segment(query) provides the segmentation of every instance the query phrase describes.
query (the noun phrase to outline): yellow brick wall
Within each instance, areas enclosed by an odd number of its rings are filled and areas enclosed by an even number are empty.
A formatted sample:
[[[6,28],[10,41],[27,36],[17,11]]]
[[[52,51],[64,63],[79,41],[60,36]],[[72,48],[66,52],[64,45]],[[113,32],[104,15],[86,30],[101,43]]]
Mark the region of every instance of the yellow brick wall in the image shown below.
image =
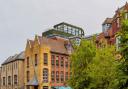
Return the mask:
[[[30,72],[30,80],[32,80],[34,75],[34,63],[35,59],[34,61],[35,57],[35,54],[39,55],[38,56],[38,64],[36,68],[35,69],[37,76],[39,85],[39,89],[42,89],[43,87],[44,86],[49,86],[49,83],[45,83],[44,85],[43,81],[43,68],[48,68],[49,72],[49,81],[52,81],[50,80],[51,78],[50,74],[51,75],[50,73],[51,69],[50,63],[51,65],[50,57],[51,59],[50,48],[46,45],[42,45],[44,44],[40,45],[37,37],[35,37],[34,44],[35,45],[31,48],[30,49],[30,45],[31,44],[27,43],[25,51],[25,64],[24,62],[25,70],[24,76],[25,86],[27,83],[26,79],[27,75],[26,77],[26,71],[29,70]],[[43,55],[44,53],[48,53],[48,59],[49,57],[48,62],[48,66],[44,66],[43,61]],[[29,61],[30,67],[29,68],[25,67],[28,66],[26,64],[26,60],[28,56],[30,61],[30,63]],[[30,88],[32,89],[32,87]]]

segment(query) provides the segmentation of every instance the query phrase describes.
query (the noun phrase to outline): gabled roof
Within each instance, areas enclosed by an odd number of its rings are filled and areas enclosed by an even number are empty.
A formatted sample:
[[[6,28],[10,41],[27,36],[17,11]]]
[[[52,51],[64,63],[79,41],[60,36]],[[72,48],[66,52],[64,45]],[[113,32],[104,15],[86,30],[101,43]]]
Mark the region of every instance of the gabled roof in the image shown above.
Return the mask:
[[[103,21],[103,25],[106,24],[112,24],[113,18],[106,18],[104,22]]]
[[[7,64],[14,61],[19,60],[24,60],[25,59],[25,55],[24,52],[20,52],[22,53],[16,54],[13,56],[8,57],[2,64],[2,65]]]
[[[124,10],[128,11],[128,3],[126,2],[127,3],[123,6],[117,9],[115,15],[114,14],[113,19],[117,18],[117,15],[124,11]]]
[[[34,42],[35,41],[31,40],[28,39],[27,41],[30,47],[33,47],[34,43]]]
[[[47,38],[48,37],[37,36],[37,38],[40,44],[39,45],[41,46],[45,45],[49,47],[51,52],[58,53],[62,54],[69,55],[71,51],[72,53],[73,49],[73,48],[69,39],[64,38],[56,36]],[[34,41],[30,41],[31,45],[34,45],[33,42],[34,44]]]
[[[119,12],[125,9],[125,8],[128,9],[128,3],[126,1],[126,4],[120,8],[119,7],[117,11],[119,11]]]
[[[65,46],[70,44],[69,40],[62,39],[56,38],[57,39],[51,38],[41,37],[40,40],[42,45],[46,45],[50,47],[50,51],[52,52],[66,54],[70,54],[68,52],[68,48]],[[42,40],[41,41],[41,39],[42,39]]]

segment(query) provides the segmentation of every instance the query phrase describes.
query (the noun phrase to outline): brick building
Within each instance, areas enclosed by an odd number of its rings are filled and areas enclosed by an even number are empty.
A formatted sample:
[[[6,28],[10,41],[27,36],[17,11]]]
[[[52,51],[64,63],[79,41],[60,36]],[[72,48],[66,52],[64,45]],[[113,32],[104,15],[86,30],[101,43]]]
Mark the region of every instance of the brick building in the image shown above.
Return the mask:
[[[50,89],[53,87],[60,86],[64,86],[64,82],[70,77],[70,64],[69,55],[70,55],[72,51],[72,47],[68,39],[67,39],[60,37],[56,36],[47,38],[42,36],[38,36],[36,35],[34,40],[28,40],[27,43],[25,51],[25,70],[24,75],[25,89]]]
[[[102,27],[102,33],[101,33],[98,35],[96,40],[97,46],[101,46],[101,45],[104,41],[104,45],[105,44],[115,45],[115,43],[117,47],[118,45],[119,39],[120,38],[116,36],[117,33],[120,29],[121,31],[121,21],[124,19],[128,19],[128,4],[126,1],[126,4],[120,8],[118,8],[115,12],[114,16],[111,18],[105,18],[107,19],[103,22]]]

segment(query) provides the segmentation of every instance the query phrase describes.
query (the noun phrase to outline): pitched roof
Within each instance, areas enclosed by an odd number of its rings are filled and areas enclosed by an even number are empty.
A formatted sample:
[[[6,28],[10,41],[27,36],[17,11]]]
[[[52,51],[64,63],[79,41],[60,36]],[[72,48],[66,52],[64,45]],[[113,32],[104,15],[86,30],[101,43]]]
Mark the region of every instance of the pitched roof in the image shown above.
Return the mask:
[[[39,42],[40,40],[41,45],[46,45],[50,47],[50,51],[52,52],[64,54],[69,54],[69,50],[70,48],[72,52],[72,48],[70,43],[69,40],[63,38],[63,40],[61,37],[59,38],[60,37],[50,38],[38,36]]]
[[[19,60],[24,60],[25,59],[25,55],[24,52],[20,52],[22,53],[16,54],[13,56],[8,57],[2,64],[2,65],[7,64],[14,61]]]
[[[127,3],[123,6],[117,9],[119,10],[116,11],[120,11],[119,12],[125,9],[126,7],[128,10],[128,3],[126,2]]]
[[[34,41],[32,40],[28,40],[29,43],[32,48],[34,44]]]
[[[127,3],[123,6],[117,9],[115,15],[114,14],[113,19],[117,18],[117,15],[122,12],[124,12],[124,10],[127,10],[128,12],[128,3],[126,2]]]
[[[105,24],[112,24],[113,18],[106,18],[104,22],[102,23]]]
[[[42,40],[42,44],[48,45],[51,49],[51,52],[53,52],[65,54],[69,54],[68,51],[68,47],[69,45],[71,48],[71,45],[69,41],[67,40],[56,38],[57,39],[52,39],[43,37]],[[68,45],[68,46],[67,46],[67,45]]]

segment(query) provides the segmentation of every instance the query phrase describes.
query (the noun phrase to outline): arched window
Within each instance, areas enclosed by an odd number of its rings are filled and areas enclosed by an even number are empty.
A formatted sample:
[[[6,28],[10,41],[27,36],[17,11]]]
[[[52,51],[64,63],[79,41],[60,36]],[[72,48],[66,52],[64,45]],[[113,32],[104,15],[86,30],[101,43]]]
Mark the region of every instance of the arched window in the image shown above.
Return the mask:
[[[48,70],[49,69],[45,68],[43,70],[43,82],[47,83],[48,81]]]

